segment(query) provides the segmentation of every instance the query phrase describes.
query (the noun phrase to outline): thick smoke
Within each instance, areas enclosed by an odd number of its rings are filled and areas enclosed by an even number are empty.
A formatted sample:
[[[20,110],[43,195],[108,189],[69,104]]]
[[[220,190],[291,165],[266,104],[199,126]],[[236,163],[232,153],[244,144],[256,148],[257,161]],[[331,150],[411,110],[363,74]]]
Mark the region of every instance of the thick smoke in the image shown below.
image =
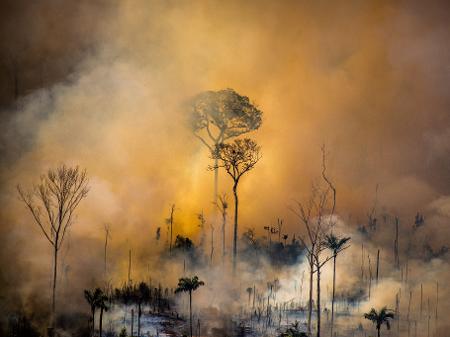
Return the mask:
[[[263,227],[283,217],[287,233],[305,233],[289,207],[309,196],[311,181],[320,179],[322,143],[328,147],[328,169],[337,188],[341,232],[352,236],[352,247],[341,256],[337,286],[345,294],[360,282],[361,243],[374,263],[377,250],[381,250],[381,280],[364,309],[377,305],[395,306],[399,272],[392,267],[395,216],[399,218],[401,255],[412,251],[409,269],[415,295],[423,282],[426,296],[434,300],[434,283],[441,284],[442,312],[448,307],[448,256],[436,254],[441,248],[450,245],[450,115],[448,58],[449,14],[447,3],[356,1],[338,5],[292,1],[208,2],[126,1],[120,2],[86,1],[69,7],[53,0],[4,5],[1,55],[5,62],[2,84],[1,201],[0,232],[5,239],[1,249],[0,299],[6,311],[21,307],[30,312],[45,311],[50,289],[50,248],[17,197],[16,184],[31,185],[49,168],[65,162],[88,169],[91,191],[80,207],[63,252],[65,269],[60,277],[61,291],[74,304],[72,310],[85,310],[81,290],[97,285],[103,277],[103,224],[111,224],[109,271],[116,285],[126,280],[129,249],[133,255],[133,280],[152,278],[175,284],[182,271],[182,264],[161,264],[160,254],[165,248],[167,218],[172,204],[176,204],[174,232],[199,239],[197,214],[204,210],[208,224],[216,222],[216,212],[211,202],[213,175],[206,169],[210,163],[206,149],[192,135],[187,124],[187,99],[201,91],[231,88],[250,97],[264,113],[263,127],[252,135],[262,146],[263,158],[240,185],[240,229],[255,228],[258,235],[264,235]],[[212,307],[233,313],[238,299],[225,292],[210,302],[212,294],[234,282],[218,269],[197,271],[207,282],[207,290],[199,294],[198,308]],[[272,270],[267,263],[266,274],[255,282],[250,263],[242,261],[242,278],[236,286],[245,302],[245,287],[279,277],[287,301],[294,281],[299,282],[303,260],[292,269]],[[380,229],[369,239],[356,228],[365,224],[373,206]],[[220,174],[219,190],[230,194],[230,177]],[[415,213],[425,214],[425,225],[413,231]],[[324,270],[323,284],[331,283],[331,269]],[[14,98],[15,73],[19,79],[18,96]],[[158,243],[154,240],[159,226],[163,235]],[[407,294],[402,294],[401,306],[406,305]],[[216,225],[216,245],[221,236]]]

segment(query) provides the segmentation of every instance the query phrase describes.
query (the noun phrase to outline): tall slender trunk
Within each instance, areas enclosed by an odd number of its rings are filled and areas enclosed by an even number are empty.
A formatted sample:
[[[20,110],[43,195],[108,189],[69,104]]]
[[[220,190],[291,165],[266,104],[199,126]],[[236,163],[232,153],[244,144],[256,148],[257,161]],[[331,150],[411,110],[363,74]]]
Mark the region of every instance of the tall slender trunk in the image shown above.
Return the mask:
[[[309,336],[311,333],[311,328],[312,314],[313,306],[312,308],[313,294],[313,266],[314,268],[313,262],[313,258],[311,254],[310,253],[309,260],[310,271],[309,288],[309,292],[308,311],[307,328]],[[313,246],[312,249],[314,249]]]
[[[99,336],[102,337],[102,328],[103,312],[104,310],[103,305],[100,309],[99,325]]]
[[[378,284],[379,276],[379,267],[380,255],[380,251],[378,248],[377,255],[376,271],[376,284]]]
[[[317,278],[316,276],[317,282],[317,305],[316,303],[317,309],[317,332],[316,336],[319,337],[320,337],[321,331],[321,309],[320,300],[321,296],[320,289],[320,268],[317,268]]]
[[[131,309],[131,332],[130,330],[131,334],[131,337],[135,336],[134,335],[134,309]]]
[[[172,249],[173,231],[173,216],[175,205],[173,204],[171,208],[170,219],[170,235],[169,250],[170,255],[172,253]]]
[[[237,186],[237,182],[236,180],[233,186],[233,191],[235,203],[234,216],[234,223],[233,244],[233,274],[236,270],[237,256],[237,246],[238,226],[238,201]]]
[[[58,255],[57,241],[55,239],[54,252],[53,280],[52,293],[52,312],[51,327],[55,329],[56,321],[56,296],[57,276]]]
[[[142,313],[141,302],[139,302],[138,305],[138,321],[137,332],[137,336],[140,337],[141,327],[141,317]]]
[[[189,303],[190,319],[190,336],[193,337],[193,333],[192,318],[192,291],[189,291]]]
[[[92,320],[92,325],[91,329],[92,337],[94,337],[95,331],[95,307],[93,307],[91,308]]]
[[[226,230],[225,232],[226,225],[226,215],[225,211],[223,211],[222,218],[222,258],[223,262],[225,261],[226,249]]]
[[[334,321],[334,312],[335,294],[335,290],[336,272],[336,261],[337,255],[335,252],[333,259],[333,279],[332,298],[331,317],[331,337],[333,337]]]
[[[217,204],[218,200],[218,161],[217,157],[214,161],[214,203]]]
[[[106,232],[105,242],[104,249],[104,268],[105,278],[105,282],[107,279],[107,252],[108,236],[108,232]]]
[[[128,284],[130,284],[131,280],[131,262],[132,262],[131,258],[132,260],[131,255],[131,248],[129,251],[129,259],[128,274]]]

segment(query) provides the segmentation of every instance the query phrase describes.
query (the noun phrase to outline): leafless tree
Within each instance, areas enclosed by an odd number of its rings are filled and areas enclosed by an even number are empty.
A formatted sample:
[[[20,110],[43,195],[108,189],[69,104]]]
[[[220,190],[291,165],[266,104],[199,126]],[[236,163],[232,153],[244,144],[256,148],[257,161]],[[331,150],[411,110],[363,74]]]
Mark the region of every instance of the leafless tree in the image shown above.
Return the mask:
[[[325,236],[334,225],[333,218],[336,205],[336,188],[326,174],[326,151],[324,146],[322,146],[322,176],[326,186],[322,187],[318,184],[313,184],[309,200],[305,203],[297,202],[297,207],[291,210],[297,215],[306,230],[306,240],[301,236],[298,237],[306,249],[310,275],[309,280],[308,320],[307,323],[308,333],[311,334],[311,324],[313,305],[313,276],[316,272],[317,318],[317,337],[320,337],[321,317],[321,308],[320,301],[321,295],[320,284],[321,270],[324,265],[334,257],[330,255],[323,260],[322,253],[326,248],[325,241]]]
[[[105,280],[107,280],[107,252],[108,240],[111,236],[110,235],[110,225],[106,223],[107,224],[104,224],[105,237],[104,252],[104,266]]]
[[[175,204],[172,204],[170,210],[170,214],[169,218],[166,219],[166,223],[169,227],[169,254],[171,254],[172,250],[173,232],[174,213],[175,208]]]
[[[217,91],[206,91],[199,94],[192,99],[191,104],[191,126],[195,136],[208,148],[211,153],[214,152],[218,145],[228,140],[249,132],[258,129],[262,123],[262,112],[255,105],[251,103],[248,97],[240,95],[232,89],[225,89]],[[218,195],[218,158],[213,158],[215,162],[213,167],[214,171],[214,202],[217,203]]]
[[[219,144],[213,153],[213,158],[220,161],[219,167],[225,168],[226,172],[233,180],[233,192],[235,204],[234,215],[233,251],[233,271],[236,267],[237,249],[238,223],[238,184],[243,175],[254,168],[256,164],[261,158],[260,147],[252,140],[247,138],[245,139],[237,139],[233,142],[229,144]]]
[[[86,170],[80,170],[79,167],[69,167],[62,165],[54,169],[49,169],[47,173],[41,176],[40,182],[29,190],[25,190],[18,184],[17,189],[20,200],[24,203],[29,210],[34,220],[41,230],[44,236],[53,248],[53,275],[52,298],[52,316],[51,323],[53,329],[55,327],[56,309],[56,295],[58,263],[58,253],[61,248],[68,230],[74,221],[75,211],[80,202],[87,196],[89,190]]]

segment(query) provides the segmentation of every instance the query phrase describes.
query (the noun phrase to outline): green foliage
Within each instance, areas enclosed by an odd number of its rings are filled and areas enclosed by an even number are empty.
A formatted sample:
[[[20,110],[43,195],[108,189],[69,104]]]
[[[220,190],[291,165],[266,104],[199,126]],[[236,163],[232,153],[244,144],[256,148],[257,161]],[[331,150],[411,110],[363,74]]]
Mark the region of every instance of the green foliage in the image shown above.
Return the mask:
[[[380,312],[378,312],[373,308],[367,313],[364,314],[364,318],[369,320],[373,322],[376,326],[377,330],[381,330],[380,329],[383,324],[386,324],[387,329],[390,330],[390,324],[389,320],[394,318],[394,314],[392,310],[388,309],[384,306],[383,308],[378,311]]]
[[[346,237],[340,238],[332,233],[327,235],[326,235],[325,239],[322,243],[324,246],[330,250],[336,255],[345,248],[345,244],[351,239],[350,237]]]
[[[200,137],[199,133],[204,131],[205,135],[213,142],[213,145],[220,143],[230,138],[235,137],[259,128],[262,122],[262,112],[258,109],[250,102],[248,97],[240,95],[232,89],[226,89],[218,91],[206,91],[195,96],[191,102],[191,126],[195,134]],[[202,142],[211,149],[213,148],[201,137]]]
[[[199,287],[204,285],[204,281],[199,280],[197,276],[195,276],[191,278],[187,277],[179,279],[178,285],[175,291],[175,293],[184,292],[190,292],[194,291],[199,288]]]
[[[230,143],[229,144],[225,143],[218,144],[212,154],[212,158],[220,160],[222,163],[221,167],[224,167],[228,174],[232,177],[235,182],[237,182],[243,174],[250,170],[254,167],[261,157],[260,150],[260,146],[258,146],[256,142],[248,138],[243,139],[237,139]]]
[[[125,327],[123,327],[120,332],[119,335],[119,337],[127,337],[127,332]]]
[[[297,321],[294,322],[296,323],[291,324],[291,327],[287,328],[286,331],[280,334],[280,337],[307,337],[307,334],[303,332],[299,331],[299,322]]]
[[[95,311],[96,308],[103,308],[106,312],[107,308],[106,303],[108,299],[107,297],[100,288],[96,288],[96,289],[92,291],[88,290],[84,290],[84,295],[86,300],[91,307],[91,310]]]
[[[174,247],[175,249],[179,249],[183,251],[187,251],[191,250],[194,246],[192,240],[187,237],[184,237],[180,235],[177,235],[175,241]]]

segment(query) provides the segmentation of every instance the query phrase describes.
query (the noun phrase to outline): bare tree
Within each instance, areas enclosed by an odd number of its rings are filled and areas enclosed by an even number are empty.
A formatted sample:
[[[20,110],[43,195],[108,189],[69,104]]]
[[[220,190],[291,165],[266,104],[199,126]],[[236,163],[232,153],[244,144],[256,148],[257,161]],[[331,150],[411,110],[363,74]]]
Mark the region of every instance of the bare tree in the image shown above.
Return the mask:
[[[235,204],[234,215],[233,251],[233,271],[236,267],[237,249],[238,223],[238,184],[242,176],[249,171],[253,169],[261,157],[260,148],[253,140],[247,138],[245,139],[236,139],[233,143],[227,144],[219,144],[213,153],[213,158],[220,160],[219,167],[224,167],[227,173],[233,180],[233,192]]]
[[[262,123],[262,112],[250,102],[248,97],[240,95],[232,89],[225,89],[217,91],[206,91],[195,96],[191,102],[191,126],[195,136],[208,148],[211,153],[214,152],[218,145],[228,140],[249,132],[258,129]],[[215,162],[213,167],[214,171],[214,202],[217,203],[218,195],[218,162],[219,158],[213,158]]]
[[[173,226],[174,216],[175,204],[172,204],[171,208],[170,209],[170,214],[169,218],[166,219],[166,223],[169,227],[169,253],[170,255],[172,251],[173,231]]]
[[[50,244],[53,248],[53,275],[52,298],[52,312],[51,327],[55,328],[56,308],[56,295],[58,263],[58,253],[61,248],[68,230],[74,221],[74,213],[81,200],[87,196],[89,190],[86,170],[80,170],[78,166],[73,168],[62,165],[55,169],[49,169],[47,173],[41,176],[40,182],[31,189],[27,190],[22,189],[20,185],[17,186],[19,197],[24,203],[29,210],[35,221]]]
[[[104,264],[105,282],[107,279],[107,252],[108,240],[110,237],[110,225],[106,223],[107,224],[104,224],[105,237],[104,252]]]
[[[298,237],[306,249],[310,275],[309,283],[308,318],[307,323],[308,333],[311,334],[311,324],[313,305],[313,276],[316,272],[317,318],[317,337],[320,337],[321,317],[321,307],[320,303],[321,293],[320,286],[321,268],[334,256],[329,256],[324,259],[321,258],[322,253],[326,248],[325,243],[325,236],[334,225],[333,220],[336,204],[336,188],[326,174],[326,154],[325,147],[322,145],[322,177],[326,184],[326,187],[322,188],[317,184],[313,184],[311,194],[309,200],[305,203],[297,202],[297,208],[292,210],[299,218],[306,230],[306,240],[301,236]]]

